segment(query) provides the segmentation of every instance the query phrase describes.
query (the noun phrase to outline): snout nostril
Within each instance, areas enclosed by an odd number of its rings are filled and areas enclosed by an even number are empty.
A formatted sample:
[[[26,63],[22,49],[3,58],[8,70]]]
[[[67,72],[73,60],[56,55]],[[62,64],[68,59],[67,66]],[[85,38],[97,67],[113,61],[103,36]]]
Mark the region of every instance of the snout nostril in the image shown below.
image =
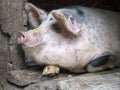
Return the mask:
[[[25,38],[25,33],[21,31],[19,35],[21,37]]]
[[[27,39],[27,33],[22,31],[20,31],[19,34],[18,40],[18,44],[23,44]]]

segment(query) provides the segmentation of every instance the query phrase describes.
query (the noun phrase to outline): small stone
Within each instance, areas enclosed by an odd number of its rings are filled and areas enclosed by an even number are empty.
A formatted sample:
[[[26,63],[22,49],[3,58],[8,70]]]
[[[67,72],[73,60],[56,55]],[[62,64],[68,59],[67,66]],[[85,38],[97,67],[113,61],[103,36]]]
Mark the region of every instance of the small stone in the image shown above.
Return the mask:
[[[72,75],[68,75],[68,77],[72,77]]]
[[[5,83],[5,85],[3,89],[0,89],[1,90],[23,90],[23,88],[18,87],[8,83]]]

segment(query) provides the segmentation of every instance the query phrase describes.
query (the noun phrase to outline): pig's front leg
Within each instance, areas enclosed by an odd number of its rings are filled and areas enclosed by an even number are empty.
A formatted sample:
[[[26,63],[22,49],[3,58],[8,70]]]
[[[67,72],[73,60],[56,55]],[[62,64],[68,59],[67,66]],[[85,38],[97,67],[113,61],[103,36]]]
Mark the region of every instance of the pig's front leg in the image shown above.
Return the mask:
[[[51,65],[49,65],[45,67],[42,73],[42,76],[53,76],[58,74],[60,70],[61,69],[57,66]]]

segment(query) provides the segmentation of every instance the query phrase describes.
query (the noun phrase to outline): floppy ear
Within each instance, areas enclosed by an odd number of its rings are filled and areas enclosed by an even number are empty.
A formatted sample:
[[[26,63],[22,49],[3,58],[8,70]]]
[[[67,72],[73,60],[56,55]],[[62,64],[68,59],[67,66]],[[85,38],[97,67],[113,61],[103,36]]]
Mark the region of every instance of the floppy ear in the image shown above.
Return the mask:
[[[26,3],[25,7],[26,13],[27,11],[28,21],[28,25],[30,25],[30,27],[35,28],[37,28],[40,24],[42,20],[46,17],[47,13],[47,12],[43,10],[38,8],[32,4],[30,3]]]
[[[67,30],[71,33],[77,36],[79,34],[80,30],[79,24],[75,18],[71,15],[67,13],[62,13],[58,12],[60,13],[56,12],[53,12],[52,14],[53,16],[57,21],[60,25],[63,25],[61,26],[65,28],[65,30]]]

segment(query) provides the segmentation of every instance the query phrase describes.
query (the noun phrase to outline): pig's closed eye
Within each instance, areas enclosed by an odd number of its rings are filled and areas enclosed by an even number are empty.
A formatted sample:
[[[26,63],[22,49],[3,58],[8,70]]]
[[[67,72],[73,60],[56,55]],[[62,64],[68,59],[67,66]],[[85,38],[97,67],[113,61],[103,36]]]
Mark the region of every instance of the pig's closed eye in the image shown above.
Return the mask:
[[[49,20],[47,21],[53,21],[53,18],[51,17],[47,19]]]
[[[55,24],[52,25],[54,31],[58,33],[61,33],[61,27],[59,25]]]
[[[50,21],[54,19],[52,18],[49,19]]]

